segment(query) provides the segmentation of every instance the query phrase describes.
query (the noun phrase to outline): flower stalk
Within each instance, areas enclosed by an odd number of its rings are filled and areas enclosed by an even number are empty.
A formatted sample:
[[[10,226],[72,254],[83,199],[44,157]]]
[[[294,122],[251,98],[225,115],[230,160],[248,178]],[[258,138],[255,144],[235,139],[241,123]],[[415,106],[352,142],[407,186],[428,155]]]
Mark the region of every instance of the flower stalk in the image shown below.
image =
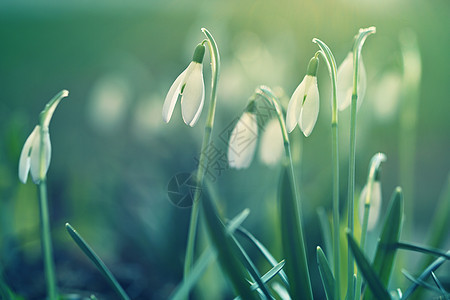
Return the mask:
[[[295,179],[294,170],[287,129],[283,116],[282,111],[277,99],[273,93],[268,87],[261,86],[257,89],[256,93],[260,95],[275,108],[277,116],[281,129],[283,138],[283,142],[285,150],[285,158],[283,161],[284,171],[285,169],[288,182],[293,191],[294,197],[280,197],[280,209],[281,213],[285,212],[290,215],[282,215],[281,220],[283,222],[282,227],[283,232],[288,231],[289,240],[283,237],[283,247],[286,258],[286,266],[288,275],[291,281],[290,286],[290,294],[293,299],[313,299],[312,291],[307,260],[306,253],[306,248],[305,244],[301,218],[302,214],[300,199]],[[285,227],[290,225],[290,229]]]
[[[210,143],[214,123],[217,94],[217,87],[220,70],[220,58],[217,45],[212,35],[206,28],[202,28],[202,32],[206,35],[207,39],[203,43],[208,43],[211,59],[212,78],[211,85],[211,89],[210,104],[207,118],[205,126],[199,161],[198,169],[196,173],[196,186],[191,213],[187,246],[184,268],[184,279],[186,280],[191,270],[194,259],[194,252],[199,210],[199,202],[201,195],[201,189],[203,182],[204,175],[206,171],[208,162],[205,153],[209,143]]]
[[[337,93],[337,71],[336,62],[333,53],[324,42],[314,37],[313,42],[317,44],[321,50],[321,53],[324,57],[327,64],[331,82],[332,90],[331,96],[332,110],[331,128],[332,130],[332,153],[333,175],[333,193],[332,197],[333,205],[333,254],[334,276],[335,280],[334,299],[340,299],[340,247],[339,243],[340,239],[339,230],[340,226],[339,213],[339,169],[338,138],[338,116]]]
[[[348,193],[348,224],[349,234],[353,237],[354,225],[354,189],[355,181],[356,137],[356,117],[357,111],[358,89],[359,65],[362,47],[368,35],[376,33],[376,27],[370,27],[365,29],[360,29],[360,30],[356,38],[353,50],[353,88],[351,104],[350,142],[349,165]],[[351,251],[348,251],[348,264],[347,268],[348,272],[348,278],[347,299],[354,299],[354,286],[353,282],[354,274],[354,257]]]

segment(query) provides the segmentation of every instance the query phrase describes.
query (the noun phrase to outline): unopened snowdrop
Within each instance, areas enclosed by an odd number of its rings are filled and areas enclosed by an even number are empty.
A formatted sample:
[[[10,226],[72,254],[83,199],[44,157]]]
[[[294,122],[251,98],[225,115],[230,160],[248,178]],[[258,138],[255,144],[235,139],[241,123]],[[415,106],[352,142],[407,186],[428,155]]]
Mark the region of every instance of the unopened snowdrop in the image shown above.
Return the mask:
[[[61,99],[68,96],[68,90],[63,90],[50,101],[40,115],[40,124],[36,126],[26,141],[21,152],[19,163],[18,175],[21,182],[26,183],[29,172],[34,183],[39,184],[45,177],[50,164],[51,156],[51,146],[49,134],[49,124],[55,110]]]
[[[188,66],[176,79],[170,88],[165,100],[163,107],[162,115],[164,122],[169,123],[179,96],[181,95],[181,105],[182,117],[185,123],[190,126],[193,127],[197,122],[201,113],[204,103],[204,97],[205,91],[203,77],[202,66],[205,50],[205,46],[201,43],[195,49],[192,61]]]
[[[311,133],[316,123],[319,111],[319,94],[317,84],[317,77],[316,77],[319,61],[317,55],[310,60],[307,70],[307,73],[299,85],[294,92],[289,102],[286,117],[286,127],[288,132],[292,132],[297,124],[298,124],[304,135],[308,137]]]
[[[344,110],[351,104],[353,87],[353,76],[354,72],[353,61],[353,52],[349,52],[347,56],[338,69],[337,74],[337,90],[338,110]],[[367,83],[366,72],[362,58],[360,58],[359,70],[358,75],[359,75],[357,93],[357,107],[359,108],[363,100],[365,93]]]
[[[265,127],[261,137],[260,145],[259,150],[259,156],[262,162],[269,166],[274,166],[280,161],[283,156],[284,152],[284,148],[282,132],[278,118],[272,118]]]

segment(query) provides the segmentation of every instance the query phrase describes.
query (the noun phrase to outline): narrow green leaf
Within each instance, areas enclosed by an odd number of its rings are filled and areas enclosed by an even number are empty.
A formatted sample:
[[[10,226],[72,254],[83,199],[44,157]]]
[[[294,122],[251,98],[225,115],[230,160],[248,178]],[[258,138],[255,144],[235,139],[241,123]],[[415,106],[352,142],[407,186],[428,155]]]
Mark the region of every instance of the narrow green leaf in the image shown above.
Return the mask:
[[[282,244],[283,248],[283,254],[286,260],[286,272],[288,276],[290,285],[290,294],[293,299],[313,299],[308,267],[304,240],[301,228],[301,222],[293,178],[288,166],[284,166],[282,171],[279,190],[280,192],[279,197]]]
[[[263,244],[251,234],[251,233],[241,226],[239,227],[238,227],[236,232],[240,234],[253,244],[273,267],[274,267],[278,264],[276,260]],[[282,269],[279,273],[279,274],[286,288],[289,288],[289,284],[285,273]]]
[[[327,299],[334,300],[335,280],[327,259],[324,253],[320,247],[319,245],[317,248],[317,261],[319,269],[320,274],[326,295]]]
[[[387,292],[380,279],[377,275],[375,271],[371,266],[362,251],[359,247],[349,231],[346,232],[349,246],[353,254],[359,269],[363,275],[369,287],[376,299],[381,300],[385,300],[383,299],[389,300],[390,298],[389,293]]]
[[[393,193],[384,223],[382,232],[378,243],[373,265],[372,263],[373,268],[380,279],[383,286],[388,286],[394,263],[396,252],[396,248],[395,246],[398,242],[400,237],[403,220],[403,193],[401,188],[397,187]],[[365,299],[374,299],[374,295],[369,291],[366,292]]]
[[[333,264],[333,258],[332,251],[333,247],[332,242],[332,238],[330,222],[324,207],[320,206],[317,210],[317,212],[319,220],[319,224],[320,224],[323,237],[326,254],[326,256],[330,258],[330,264]]]
[[[434,273],[435,272],[431,272],[431,275],[434,281],[442,295],[445,300],[448,300],[448,296],[446,291],[445,290],[437,277]]]
[[[427,267],[419,277],[418,282],[427,280],[431,273],[432,272],[436,271],[446,260],[445,258],[441,257],[439,257]],[[419,285],[415,282],[413,282],[408,288],[405,292],[402,298],[403,299],[407,299],[416,290]],[[450,250],[445,253],[450,256]]]
[[[201,202],[207,227],[208,229],[209,235],[217,250],[220,264],[223,269],[232,283],[237,293],[244,299],[257,299],[256,295],[253,294],[248,283],[245,278],[246,271],[239,259],[239,252],[231,237],[227,232],[217,212],[217,210],[211,200],[207,191],[205,191]]]
[[[427,247],[419,246],[408,243],[399,242],[394,245],[395,248],[402,249],[414,251],[437,256],[440,256],[448,260],[450,260],[450,255],[447,254],[439,250]]]
[[[68,223],[66,223],[65,227],[72,238],[80,248],[93,263],[120,297],[121,299],[126,300],[130,299],[118,282],[114,276],[100,258],[88,244],[84,240],[74,228]]]
[[[405,270],[403,268],[402,272],[407,279],[416,284],[430,290],[438,293],[440,292],[439,289],[433,286],[428,283],[421,280],[417,279],[412,275]]]
[[[187,278],[181,282],[175,290],[173,294],[170,298],[173,300],[182,300],[187,298],[190,291],[200,279],[206,270],[209,264],[217,258],[217,252],[212,248],[208,247],[202,254],[195,263],[191,270],[191,272]],[[244,209],[241,213],[228,222],[227,232],[233,233],[236,228],[241,225],[246,218],[249,214],[249,209]]]
[[[174,292],[173,296],[170,298],[173,300],[182,300],[187,298],[191,289],[192,289],[204,273],[207,267],[217,256],[217,252],[211,248],[207,248],[198,259],[195,263],[191,270],[191,272],[188,277],[184,280],[182,282],[177,288]]]

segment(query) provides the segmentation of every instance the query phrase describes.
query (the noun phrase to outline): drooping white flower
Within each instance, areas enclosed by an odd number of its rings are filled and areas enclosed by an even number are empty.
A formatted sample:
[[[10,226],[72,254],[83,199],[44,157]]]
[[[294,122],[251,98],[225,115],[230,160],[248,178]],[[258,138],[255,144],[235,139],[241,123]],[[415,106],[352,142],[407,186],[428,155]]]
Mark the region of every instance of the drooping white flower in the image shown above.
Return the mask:
[[[195,50],[192,62],[188,66],[176,79],[170,88],[164,103],[162,113],[163,120],[167,123],[170,121],[173,111],[178,99],[179,95],[181,95],[181,102],[182,118],[186,124],[192,127],[197,123],[203,107],[205,90],[204,85],[202,69],[202,63],[206,46],[199,44]]]
[[[370,207],[369,212],[368,225],[367,229],[372,230],[377,223],[380,214],[382,202],[382,197],[381,184],[379,180],[373,181],[372,189],[370,197]],[[359,203],[359,214],[360,224],[364,223],[363,222],[364,213],[366,198],[367,200],[368,187],[366,184],[360,194]]]
[[[49,124],[55,110],[61,99],[68,96],[68,90],[63,90],[49,101],[40,115],[40,125],[36,125],[34,129],[27,139],[22,149],[19,161],[18,175],[21,182],[26,183],[29,172],[31,176],[34,183],[38,184],[45,177],[50,164],[51,156],[51,146],[49,134]],[[42,156],[42,162],[41,159],[41,154]]]
[[[304,135],[307,137],[311,134],[317,120],[319,111],[319,94],[317,84],[317,79],[316,75],[318,66],[318,57],[313,57],[309,62],[307,74],[294,92],[289,102],[286,117],[286,125],[288,132],[292,132],[296,125],[298,124]]]
[[[353,54],[351,51],[339,67],[337,73],[337,93],[338,109],[343,110],[347,108],[351,103],[353,87],[353,76],[354,72],[353,67]],[[358,75],[358,84],[357,91],[358,95],[357,102],[357,107],[359,108],[363,100],[365,93],[367,82],[366,72],[364,64],[362,59],[360,56],[360,61]]]
[[[277,118],[272,118],[266,126],[262,134],[260,143],[259,154],[261,161],[267,165],[272,166],[276,165],[280,161],[283,156],[284,149],[282,133],[279,122]]]
[[[242,115],[236,124],[230,136],[228,147],[228,162],[230,167],[238,169],[247,168],[250,164],[253,158],[256,149],[257,143],[258,131],[258,127],[256,115],[253,112],[247,111],[242,114]]]

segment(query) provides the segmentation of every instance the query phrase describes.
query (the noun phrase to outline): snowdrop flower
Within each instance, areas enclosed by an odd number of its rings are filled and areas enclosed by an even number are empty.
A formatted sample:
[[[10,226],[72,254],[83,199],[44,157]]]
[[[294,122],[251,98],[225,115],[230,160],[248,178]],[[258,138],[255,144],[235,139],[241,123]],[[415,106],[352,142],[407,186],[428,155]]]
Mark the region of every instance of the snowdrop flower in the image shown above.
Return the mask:
[[[311,133],[316,123],[319,111],[319,94],[317,84],[317,79],[316,75],[319,61],[317,56],[314,56],[310,61],[308,65],[307,74],[294,92],[289,102],[286,117],[286,125],[288,132],[292,132],[296,125],[298,124],[304,135],[308,137]]]
[[[234,128],[230,136],[228,147],[228,158],[229,166],[237,169],[248,168],[253,158],[257,146],[258,128],[257,119],[254,110],[254,103],[253,101],[248,105],[246,110],[239,119]]]
[[[61,99],[68,96],[68,90],[63,90],[48,103],[40,115],[40,124],[35,126],[35,128],[27,139],[21,152],[19,163],[18,175],[21,182],[25,183],[27,182],[28,174],[31,173],[31,176],[34,183],[39,184],[41,180],[45,178],[51,159],[51,146],[49,134],[49,124],[55,110]],[[41,165],[41,156],[43,160]]]
[[[262,135],[260,145],[259,155],[262,162],[269,166],[274,166],[280,161],[283,156],[284,151],[284,147],[282,133],[279,122],[277,118],[272,118],[266,126]]]
[[[382,197],[381,184],[379,180],[375,180],[373,184],[370,199],[370,206],[368,222],[368,230],[372,230],[376,225],[379,218],[381,207],[382,201]],[[361,192],[359,200],[359,216],[361,225],[363,222],[365,203],[367,195],[368,189],[367,183]]]
[[[343,62],[339,67],[337,73],[337,91],[338,109],[341,111],[345,109],[351,104],[353,87],[353,77],[354,73],[353,66],[353,52],[349,52],[349,53]],[[358,95],[357,102],[357,107],[359,108],[361,104],[364,97],[367,83],[366,72],[363,62],[362,58],[360,58],[360,63],[358,83],[357,91]]]
[[[170,88],[165,100],[163,107],[162,115],[164,122],[168,123],[170,120],[179,95],[181,95],[181,102],[182,118],[186,124],[192,127],[197,123],[204,104],[204,94],[205,92],[202,69],[202,63],[205,51],[205,47],[203,44],[199,44],[195,49],[192,62],[188,66],[176,79]]]

